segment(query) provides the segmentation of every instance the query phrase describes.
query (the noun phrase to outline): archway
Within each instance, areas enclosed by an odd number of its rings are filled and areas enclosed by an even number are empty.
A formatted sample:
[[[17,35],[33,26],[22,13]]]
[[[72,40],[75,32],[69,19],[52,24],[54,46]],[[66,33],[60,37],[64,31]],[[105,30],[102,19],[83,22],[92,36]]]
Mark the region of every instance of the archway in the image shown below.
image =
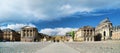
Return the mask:
[[[101,41],[101,39],[102,35],[100,33],[95,36],[94,37],[94,41]]]
[[[58,42],[61,40],[56,40]]]
[[[110,31],[110,37],[112,37],[112,32],[114,31]]]
[[[104,41],[106,36],[106,31],[103,32],[104,37]]]

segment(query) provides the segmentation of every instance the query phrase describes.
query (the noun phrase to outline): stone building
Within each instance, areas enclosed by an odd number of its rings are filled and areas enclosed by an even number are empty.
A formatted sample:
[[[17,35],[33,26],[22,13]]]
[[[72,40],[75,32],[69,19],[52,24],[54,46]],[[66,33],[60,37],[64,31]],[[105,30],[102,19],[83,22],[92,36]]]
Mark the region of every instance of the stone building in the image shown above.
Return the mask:
[[[0,31],[0,41],[4,40],[3,39],[3,33],[1,29]]]
[[[17,32],[13,30],[8,28],[8,29],[1,30],[3,31],[3,40],[6,41],[20,41],[20,34],[17,33]]]
[[[37,41],[42,41],[44,38],[44,34],[40,33],[38,33],[38,36],[36,38]]]
[[[53,38],[53,42],[66,42],[67,40],[66,36],[54,36]]]
[[[45,41],[50,41],[52,37],[42,33],[38,33],[38,35],[36,39],[38,41],[47,42]]]
[[[95,36],[96,34],[95,38],[95,41],[98,41],[111,39],[112,33],[112,26],[113,28],[112,24],[108,18],[107,18],[103,20],[102,20],[98,26],[97,26],[95,30]]]
[[[115,40],[120,40],[120,26],[117,26],[113,27],[112,39]]]
[[[32,42],[36,41],[36,37],[38,36],[38,32],[37,28],[28,26],[24,26],[26,27],[22,27],[21,32],[21,41],[24,42]]]
[[[90,26],[85,26],[83,27],[79,29],[77,29],[79,30],[75,32],[75,35],[74,40],[77,41],[94,41],[95,30],[96,29]]]

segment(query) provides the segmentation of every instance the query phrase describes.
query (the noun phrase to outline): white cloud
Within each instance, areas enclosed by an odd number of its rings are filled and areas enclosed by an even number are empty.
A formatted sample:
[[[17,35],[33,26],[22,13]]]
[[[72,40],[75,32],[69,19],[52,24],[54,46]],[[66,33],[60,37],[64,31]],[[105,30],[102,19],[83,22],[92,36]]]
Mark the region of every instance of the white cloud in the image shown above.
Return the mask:
[[[66,15],[72,14],[76,12],[82,12],[80,13],[85,12],[90,12],[94,9],[93,8],[83,7],[79,6],[75,6],[71,4],[72,5],[68,4],[66,4],[62,6],[61,7],[60,9],[62,14],[68,14]]]
[[[39,5],[40,3],[39,1],[39,4],[38,3],[37,4],[37,0],[33,1],[25,0],[10,0],[12,1],[6,0],[1,0],[0,3],[0,18],[2,21],[7,20],[7,21],[15,19],[19,21],[20,20],[26,21],[24,20],[31,21],[35,21],[44,17],[46,16],[42,13],[41,6],[40,9],[37,5],[37,7],[33,6],[36,5],[38,4]],[[16,18],[19,17],[21,18]]]
[[[9,24],[6,26],[0,26],[1,29],[4,29],[9,28],[15,30],[20,30],[22,27],[26,26],[37,27],[35,25],[31,24]]]
[[[61,1],[57,0],[10,0],[12,1],[6,0],[0,0],[0,20],[3,20],[0,22],[5,21],[13,20],[11,21],[15,20],[14,19],[18,21],[20,20],[24,21],[28,20],[26,21],[28,22],[40,20],[53,20],[62,18],[58,16],[62,16],[67,15],[77,12],[90,12],[96,9],[107,9],[116,8],[120,8],[119,5],[120,4],[119,0],[115,0],[113,3],[113,0],[108,0],[110,1],[104,0],[68,0],[70,1],[66,0],[59,0]],[[22,18],[17,18],[17,17],[21,17]]]
[[[43,29],[39,32],[42,33],[49,35],[65,35],[67,33],[65,32],[75,31],[78,29],[76,28],[53,28],[55,29],[50,28],[47,28]]]
[[[61,10],[67,10],[73,8],[68,4],[61,6]]]

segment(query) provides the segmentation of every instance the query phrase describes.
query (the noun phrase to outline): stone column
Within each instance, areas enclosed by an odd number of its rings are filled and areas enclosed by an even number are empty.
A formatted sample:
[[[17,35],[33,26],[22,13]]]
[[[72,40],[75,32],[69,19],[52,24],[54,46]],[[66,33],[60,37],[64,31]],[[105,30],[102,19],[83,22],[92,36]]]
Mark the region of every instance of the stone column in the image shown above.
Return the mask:
[[[90,35],[89,40],[90,42],[92,38],[92,37]]]
[[[27,36],[26,31],[25,29],[24,33],[25,31],[25,38]]]
[[[30,28],[29,31],[29,37],[31,37],[30,34],[31,36],[30,32]]]
[[[92,41],[94,41],[94,35],[92,38]]]
[[[91,35],[91,30],[89,28],[89,32],[88,33],[90,37]]]
[[[31,36],[35,35],[34,34],[33,28],[32,30],[32,35]]]
[[[85,38],[86,40],[85,41],[87,42],[87,37]]]
[[[27,30],[25,30],[25,35],[26,33],[25,37],[27,37]]]
[[[21,37],[23,37],[23,30],[21,30]]]
[[[33,33],[32,36],[32,42],[34,39],[34,28],[32,32]]]
[[[23,38],[24,34],[22,29],[21,31],[21,35],[20,40],[23,41]]]

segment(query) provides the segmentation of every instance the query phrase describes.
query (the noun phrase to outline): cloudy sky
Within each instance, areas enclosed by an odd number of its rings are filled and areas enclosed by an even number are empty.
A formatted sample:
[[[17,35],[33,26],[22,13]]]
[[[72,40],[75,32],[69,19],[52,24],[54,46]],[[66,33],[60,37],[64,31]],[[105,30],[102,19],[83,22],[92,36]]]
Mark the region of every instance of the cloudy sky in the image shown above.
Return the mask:
[[[112,25],[119,25],[120,23],[120,5],[119,7],[120,3],[119,0],[87,0],[10,0],[0,0],[0,27],[1,29],[10,28],[15,30],[19,30],[22,27],[28,25],[28,26],[32,26],[38,28],[39,32],[51,35],[64,35],[65,33],[66,32],[74,30],[76,30],[81,27],[87,25],[89,25],[95,27],[99,24],[99,22],[107,17],[109,17],[110,21],[114,24]]]

